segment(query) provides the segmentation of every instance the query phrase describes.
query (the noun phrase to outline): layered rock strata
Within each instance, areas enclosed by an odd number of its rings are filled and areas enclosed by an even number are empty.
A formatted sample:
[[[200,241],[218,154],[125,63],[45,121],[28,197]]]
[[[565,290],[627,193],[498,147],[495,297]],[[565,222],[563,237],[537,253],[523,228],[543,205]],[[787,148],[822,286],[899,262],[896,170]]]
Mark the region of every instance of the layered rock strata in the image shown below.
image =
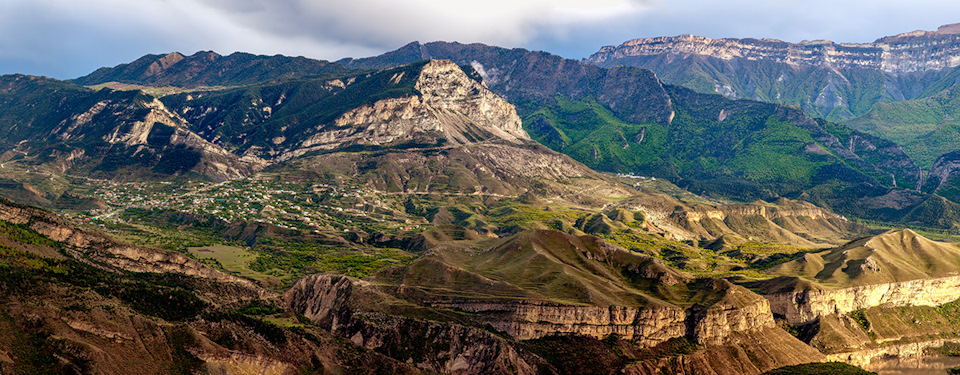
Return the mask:
[[[393,358],[413,364],[420,368],[435,372],[457,374],[478,374],[499,373],[538,374],[547,366],[542,359],[519,350],[510,342],[486,331],[451,323],[445,323],[374,313],[355,312],[349,308],[350,302],[355,286],[351,280],[340,276],[314,275],[299,280],[283,297],[284,305],[291,311],[300,313],[334,333],[347,338],[356,345],[385,354]]]
[[[960,65],[960,34],[942,28],[943,32],[929,32],[919,31],[880,39],[873,43],[838,43],[822,40],[791,43],[773,39],[714,39],[692,35],[634,39],[617,46],[605,46],[585,61],[603,66],[607,62],[634,56],[647,56],[663,54],[698,55],[713,57],[727,60],[738,59],[771,61],[796,65],[827,65],[839,68],[855,67],[876,69],[891,73],[902,73],[943,69]]]
[[[612,306],[580,306],[531,301],[452,300],[429,303],[433,307],[447,308],[474,313],[480,323],[506,333],[516,340],[535,339],[558,334],[573,334],[589,336],[601,339],[613,333],[645,347],[651,347],[671,339],[683,337],[702,345],[721,345],[730,334],[756,331],[776,327],[766,300],[742,288],[720,280],[705,284],[705,288],[719,290],[724,294],[719,300],[708,306],[698,305],[685,309],[667,304],[652,303],[642,307]],[[346,332],[358,324],[347,307],[354,285],[344,277],[316,275],[299,280],[284,296],[285,303],[289,308],[334,331],[352,337],[355,333]],[[356,340],[367,345],[377,341],[361,334]]]
[[[861,286],[833,290],[825,289],[799,291],[766,295],[773,313],[781,315],[792,324],[801,324],[811,322],[822,316],[833,314],[844,314],[859,310],[883,305],[894,306],[937,306],[960,299],[960,275],[941,278],[916,280],[900,282]]]

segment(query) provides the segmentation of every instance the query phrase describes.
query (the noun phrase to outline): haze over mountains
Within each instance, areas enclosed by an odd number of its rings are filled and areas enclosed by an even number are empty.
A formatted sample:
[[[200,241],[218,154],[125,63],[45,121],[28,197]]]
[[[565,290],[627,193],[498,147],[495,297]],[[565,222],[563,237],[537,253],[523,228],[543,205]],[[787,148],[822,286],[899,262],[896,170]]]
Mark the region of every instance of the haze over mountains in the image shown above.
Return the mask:
[[[832,122],[806,91],[797,102],[709,91],[734,76],[760,94],[792,87],[844,87],[876,100],[864,119],[885,120],[882,106],[908,103],[893,93],[939,90],[924,103],[948,111],[956,26],[934,32],[906,34],[865,46],[683,37],[646,40],[600,51],[610,56],[577,62],[547,53],[475,44],[415,42],[380,56],[331,62],[281,56],[176,52],[152,55],[69,81],[19,75],[0,76],[0,193],[15,201],[0,200],[0,373],[499,373],[760,374],[779,367],[831,360],[865,367],[885,355],[925,355],[960,344],[960,247],[950,242],[960,227],[959,158],[947,141],[924,150],[941,153],[928,165],[863,121]],[[657,66],[710,83],[671,82]],[[606,64],[621,54],[624,61],[659,61],[651,68]],[[837,88],[831,98],[849,98]]]

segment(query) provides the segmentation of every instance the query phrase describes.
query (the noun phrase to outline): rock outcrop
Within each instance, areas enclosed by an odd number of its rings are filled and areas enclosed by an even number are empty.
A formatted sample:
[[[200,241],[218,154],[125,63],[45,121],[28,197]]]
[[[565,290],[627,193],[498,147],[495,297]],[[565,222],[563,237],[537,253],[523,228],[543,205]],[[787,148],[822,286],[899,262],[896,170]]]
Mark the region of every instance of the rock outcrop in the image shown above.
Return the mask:
[[[768,284],[773,290],[766,296],[770,301],[772,311],[783,316],[793,324],[805,323],[830,314],[845,314],[853,311],[879,306],[937,306],[960,298],[960,248],[952,244],[931,241],[910,230],[901,230],[859,240],[837,248],[816,253],[805,254],[802,258],[773,267],[768,272],[781,276]]]
[[[410,363],[429,371],[454,374],[482,374],[501,373],[536,374],[544,373],[549,366],[540,358],[515,347],[513,343],[486,331],[461,325],[369,312],[358,312],[350,308],[350,297],[359,286],[347,278],[340,276],[315,275],[303,278],[293,285],[283,296],[284,305],[288,310],[300,313],[334,333],[343,336],[358,346],[385,354],[400,361]]]
[[[928,185],[926,190],[931,191],[936,191],[942,188],[948,187],[950,182],[955,181],[960,175],[960,151],[955,151],[940,156],[935,160],[931,169],[928,175]]]
[[[960,299],[960,276],[861,286],[838,289],[815,289],[793,292],[769,294],[765,296],[770,302],[770,307],[773,313],[781,315],[792,324],[801,324],[811,322],[822,316],[833,314],[845,314],[855,311],[878,306],[937,306]]]
[[[529,139],[513,106],[478,82],[470,78],[454,62],[443,60],[433,60],[422,67],[414,85],[419,95],[385,99],[350,110],[336,119],[332,129],[323,128],[305,140],[296,148],[279,158],[283,160],[315,150],[329,150],[353,144],[384,146],[405,143],[417,143],[423,146],[462,145],[494,139],[499,139],[514,142]],[[407,71],[400,71],[389,82],[399,82]]]

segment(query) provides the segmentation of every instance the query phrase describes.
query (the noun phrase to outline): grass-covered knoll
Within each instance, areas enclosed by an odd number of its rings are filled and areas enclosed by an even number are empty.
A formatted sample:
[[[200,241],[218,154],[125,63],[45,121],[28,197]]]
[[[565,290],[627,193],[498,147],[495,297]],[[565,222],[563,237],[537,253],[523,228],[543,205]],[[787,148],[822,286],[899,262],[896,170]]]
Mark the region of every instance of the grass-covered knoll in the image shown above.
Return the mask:
[[[773,267],[766,271],[772,275],[804,278],[808,280],[835,287],[878,284],[948,276],[953,275],[960,269],[960,248],[953,244],[931,241],[906,228],[906,230],[892,231],[879,235],[858,240],[837,248],[814,253],[807,253],[800,258]]]

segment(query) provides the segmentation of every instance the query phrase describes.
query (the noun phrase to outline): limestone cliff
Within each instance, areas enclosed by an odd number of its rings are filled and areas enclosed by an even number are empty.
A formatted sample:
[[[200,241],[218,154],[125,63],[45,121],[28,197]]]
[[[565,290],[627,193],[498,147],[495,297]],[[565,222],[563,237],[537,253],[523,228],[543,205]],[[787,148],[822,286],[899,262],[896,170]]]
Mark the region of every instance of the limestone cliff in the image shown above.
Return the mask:
[[[427,146],[450,145],[461,145],[494,139],[499,139],[513,142],[529,139],[513,106],[478,82],[470,78],[454,63],[444,60],[434,60],[422,66],[414,86],[419,95],[385,99],[350,110],[334,120],[334,128],[322,128],[301,143],[291,151],[283,155],[282,160],[314,150],[329,150],[355,144],[385,146],[412,142]],[[401,71],[391,78],[390,82],[399,82],[407,72]]]
[[[909,230],[902,230],[862,239],[837,248],[816,253],[805,254],[802,258],[773,267],[767,272],[781,276],[766,285],[772,310],[794,324],[809,322],[825,315],[842,314],[877,306],[937,306],[960,298],[960,248],[954,245],[932,241]]]
[[[832,314],[846,314],[855,311],[878,306],[937,306],[957,300],[960,296],[960,276],[949,277],[843,288],[839,289],[811,289],[793,292],[775,293],[764,296],[770,301],[770,308],[776,314],[783,315],[791,324],[801,324],[813,321],[820,317]]]
[[[452,323],[445,323],[370,312],[355,311],[350,306],[364,301],[350,301],[356,288],[370,288],[363,284],[359,285],[343,276],[313,275],[299,280],[283,296],[284,305],[288,310],[300,313],[334,333],[349,339],[355,345],[383,353],[398,360],[413,364],[422,369],[443,373],[458,374],[480,374],[503,373],[534,374],[545,373],[549,368],[543,360],[518,348],[511,342],[483,330]],[[375,301],[371,303],[384,303],[388,301]]]
[[[728,60],[734,59],[763,60],[799,65],[826,65],[838,68],[856,67],[878,69],[893,73],[901,73],[949,68],[960,65],[960,34],[946,32],[915,32],[880,39],[873,43],[838,43],[821,40],[792,43],[771,39],[715,39],[690,35],[634,39],[617,46],[605,46],[585,61],[605,66],[625,57],[664,54],[691,55],[702,55]]]

